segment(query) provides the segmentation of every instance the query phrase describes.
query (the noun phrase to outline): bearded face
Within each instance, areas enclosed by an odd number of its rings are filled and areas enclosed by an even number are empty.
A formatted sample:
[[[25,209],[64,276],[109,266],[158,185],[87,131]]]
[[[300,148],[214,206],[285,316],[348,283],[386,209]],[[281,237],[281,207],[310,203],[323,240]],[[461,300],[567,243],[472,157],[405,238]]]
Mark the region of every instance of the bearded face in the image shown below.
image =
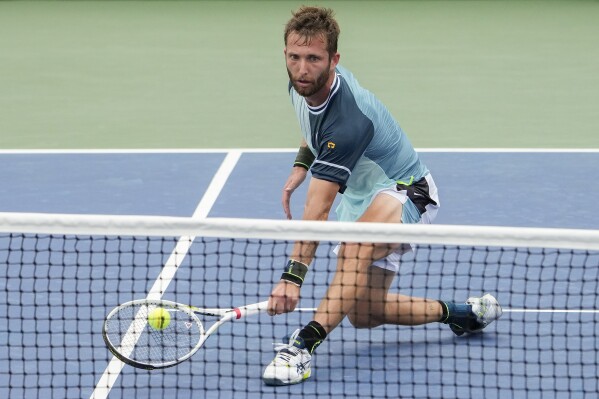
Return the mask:
[[[332,83],[334,71],[339,59],[339,54],[337,53],[331,55],[327,49],[326,43],[326,39],[323,35],[319,35],[312,37],[304,37],[293,31],[288,37],[285,51],[285,55],[287,71],[291,84],[298,94],[306,98],[309,105],[317,105],[326,100],[331,82]]]
[[[306,74],[302,75],[294,75],[288,66],[287,71],[291,83],[293,87],[297,92],[299,94],[304,97],[310,97],[321,91],[328,81],[330,76],[330,61],[329,61],[326,68],[314,77],[311,77]]]

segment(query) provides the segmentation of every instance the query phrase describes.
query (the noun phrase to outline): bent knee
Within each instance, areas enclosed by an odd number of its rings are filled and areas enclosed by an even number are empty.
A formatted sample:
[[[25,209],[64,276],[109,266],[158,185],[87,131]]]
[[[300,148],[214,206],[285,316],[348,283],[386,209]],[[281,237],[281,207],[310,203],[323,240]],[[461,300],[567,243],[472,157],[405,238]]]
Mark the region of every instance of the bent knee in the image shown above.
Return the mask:
[[[384,324],[384,321],[379,318],[374,316],[370,314],[366,314],[357,312],[350,312],[348,315],[348,319],[352,326],[359,329],[373,328]]]

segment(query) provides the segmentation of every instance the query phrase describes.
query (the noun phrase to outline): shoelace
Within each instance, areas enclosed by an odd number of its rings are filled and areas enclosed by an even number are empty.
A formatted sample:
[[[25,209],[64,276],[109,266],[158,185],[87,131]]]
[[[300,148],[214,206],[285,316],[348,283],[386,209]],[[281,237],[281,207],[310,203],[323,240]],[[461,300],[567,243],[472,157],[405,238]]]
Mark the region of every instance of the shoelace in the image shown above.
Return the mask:
[[[273,347],[274,351],[278,352],[284,349],[288,349],[288,350],[292,348],[296,349],[298,349],[293,346],[294,339],[295,340],[299,333],[299,330],[296,330],[290,337],[288,342],[286,343],[273,343]]]
[[[287,343],[273,343],[273,347],[274,351],[278,352],[276,358],[277,358],[287,363],[291,363],[292,357],[300,353],[301,350],[293,345],[292,343],[297,336],[298,330],[290,337],[290,341]]]
[[[293,354],[289,350],[289,349],[284,348],[278,352],[277,357],[287,363],[290,363]]]
[[[293,345],[288,343],[273,343],[273,350],[277,352],[282,350],[284,349],[288,349],[292,347],[293,347]]]

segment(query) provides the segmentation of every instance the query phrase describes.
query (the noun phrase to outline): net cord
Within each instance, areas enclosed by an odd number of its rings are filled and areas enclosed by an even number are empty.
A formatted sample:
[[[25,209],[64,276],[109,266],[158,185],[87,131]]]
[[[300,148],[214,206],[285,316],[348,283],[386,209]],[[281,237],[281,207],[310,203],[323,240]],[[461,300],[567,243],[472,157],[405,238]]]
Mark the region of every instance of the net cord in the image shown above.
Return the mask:
[[[599,230],[486,226],[440,225],[335,222],[273,220],[267,219],[215,218],[196,218],[153,216],[55,214],[35,213],[0,213],[0,233],[126,236],[195,236],[258,239],[330,241],[332,236],[336,240],[347,242],[405,243],[420,244],[450,245],[491,246],[522,248],[556,248],[587,250],[599,250]]]

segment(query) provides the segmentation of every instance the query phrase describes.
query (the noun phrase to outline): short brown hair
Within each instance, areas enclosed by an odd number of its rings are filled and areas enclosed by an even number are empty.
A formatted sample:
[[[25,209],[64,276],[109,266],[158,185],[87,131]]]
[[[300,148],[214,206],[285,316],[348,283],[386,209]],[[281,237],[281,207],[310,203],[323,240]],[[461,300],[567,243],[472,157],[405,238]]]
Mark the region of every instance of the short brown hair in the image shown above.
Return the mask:
[[[302,37],[308,42],[316,36],[321,35],[326,39],[327,51],[332,55],[337,52],[337,44],[340,31],[339,26],[334,17],[334,13],[332,9],[319,7],[303,6],[292,13],[292,17],[287,23],[285,27],[284,38],[285,45],[287,45],[287,39],[290,33],[295,32]]]

